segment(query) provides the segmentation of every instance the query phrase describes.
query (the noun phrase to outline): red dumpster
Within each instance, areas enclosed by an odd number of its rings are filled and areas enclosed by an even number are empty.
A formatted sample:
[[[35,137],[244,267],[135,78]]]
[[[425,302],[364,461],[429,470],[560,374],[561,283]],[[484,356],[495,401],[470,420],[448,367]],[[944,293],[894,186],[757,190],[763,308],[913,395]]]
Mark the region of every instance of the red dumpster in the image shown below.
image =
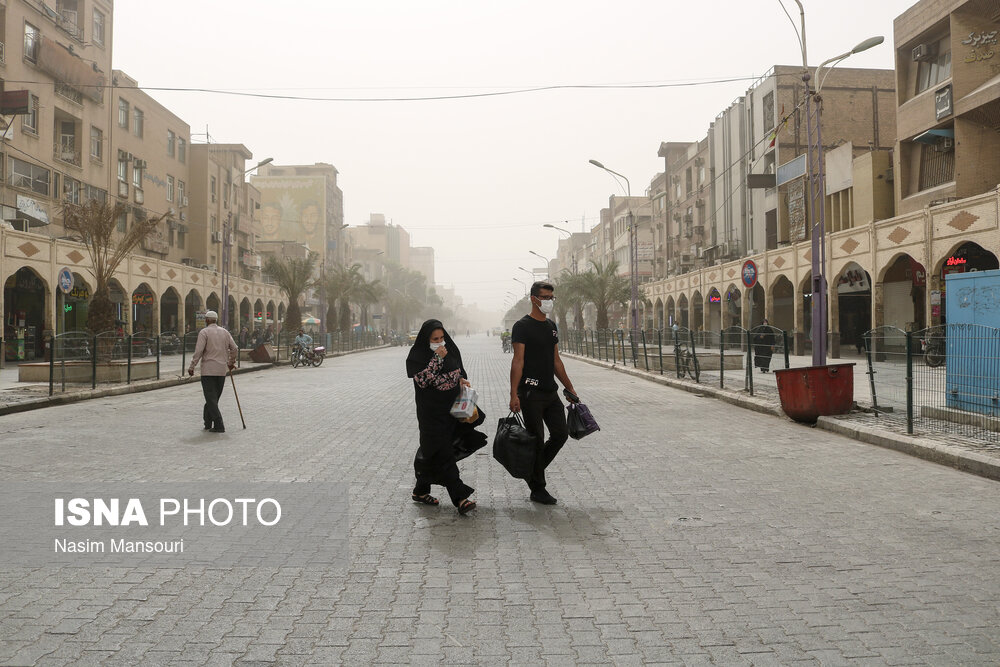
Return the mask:
[[[853,406],[853,362],[820,366],[774,370],[782,408],[789,417],[800,422],[814,423],[819,416],[847,414]]]

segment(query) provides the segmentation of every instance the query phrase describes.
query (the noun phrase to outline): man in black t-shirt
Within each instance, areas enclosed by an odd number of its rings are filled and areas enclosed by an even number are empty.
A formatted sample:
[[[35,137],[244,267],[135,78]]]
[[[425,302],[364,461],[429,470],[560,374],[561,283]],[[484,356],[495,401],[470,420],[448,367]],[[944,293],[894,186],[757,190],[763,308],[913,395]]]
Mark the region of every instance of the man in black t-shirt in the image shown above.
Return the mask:
[[[511,366],[510,409],[515,413],[523,411],[526,428],[536,436],[539,447],[533,474],[527,481],[531,491],[530,500],[544,504],[556,504],[556,499],[547,491],[544,472],[569,437],[564,407],[558,396],[558,388],[555,377],[561,382],[568,400],[578,401],[572,384],[567,375],[558,351],[558,333],[556,324],[547,318],[554,305],[553,285],[540,281],[532,284],[530,292],[532,311],[514,324],[511,333],[514,354]],[[550,438],[546,442],[544,435],[547,426]]]

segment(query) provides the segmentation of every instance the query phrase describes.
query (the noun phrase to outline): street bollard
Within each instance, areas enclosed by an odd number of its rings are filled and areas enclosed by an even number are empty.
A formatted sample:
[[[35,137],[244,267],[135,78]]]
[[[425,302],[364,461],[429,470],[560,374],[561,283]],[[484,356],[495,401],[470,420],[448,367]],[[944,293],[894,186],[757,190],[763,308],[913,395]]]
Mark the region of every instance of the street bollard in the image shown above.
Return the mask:
[[[905,332],[906,348],[906,399],[907,421],[907,434],[913,435],[913,353],[913,342],[912,331]]]
[[[91,350],[92,389],[96,389],[97,368],[98,350],[97,345],[98,339],[96,333],[93,337],[93,342]]]
[[[161,354],[160,345],[160,336],[156,336],[156,379],[160,381],[160,371],[161,365],[160,352]]]
[[[658,357],[659,374],[663,376],[663,364],[662,341],[662,329],[657,329],[657,335]]]
[[[132,364],[132,345],[134,333],[123,338],[127,341],[127,384],[131,384]]]
[[[49,396],[53,396],[54,370],[54,360],[55,356],[54,351],[54,347],[52,344],[53,337],[50,334],[50,336],[45,344],[49,352]]]
[[[789,345],[788,347],[789,340],[788,331],[782,331],[784,352],[785,368],[786,369],[790,368],[789,353]]]
[[[748,389],[750,397],[754,395],[753,381],[752,346],[751,334],[749,330],[746,330],[746,337],[747,353],[746,356],[746,388]]]
[[[725,360],[725,351],[724,330],[720,330],[720,389],[724,388]]]

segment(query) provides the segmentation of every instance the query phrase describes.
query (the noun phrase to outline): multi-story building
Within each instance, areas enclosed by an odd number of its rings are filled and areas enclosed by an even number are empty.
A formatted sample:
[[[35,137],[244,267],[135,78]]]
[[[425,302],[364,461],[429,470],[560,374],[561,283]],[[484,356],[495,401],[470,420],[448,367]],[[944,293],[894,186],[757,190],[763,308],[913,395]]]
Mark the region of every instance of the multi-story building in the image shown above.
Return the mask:
[[[433,247],[412,247],[409,252],[410,260],[410,268],[424,275],[427,280],[428,285],[435,285],[435,253]]]
[[[165,222],[158,231],[146,239],[138,250],[146,256],[177,263],[199,252],[188,247],[189,213],[187,202],[189,177],[188,145],[190,141],[190,126],[141,90],[136,81],[120,70],[113,70],[115,119],[108,134],[111,149],[109,158],[116,166],[111,193],[129,208],[121,221],[123,229],[134,217],[167,215]],[[70,199],[70,193],[64,185],[65,197]],[[74,192],[73,202],[80,198]]]
[[[261,234],[264,241],[292,240],[307,244],[311,250],[319,254],[321,263],[344,263],[349,259],[344,248],[344,231],[343,194],[337,183],[338,170],[328,163],[317,163],[312,165],[281,165],[269,164],[261,167],[251,181],[261,192]]]
[[[374,213],[370,215],[368,224],[351,227],[346,230],[348,234],[352,248],[373,250],[382,252],[381,258],[383,263],[394,263],[406,268],[412,268],[410,255],[411,250],[409,233],[401,226],[386,222],[385,215]]]

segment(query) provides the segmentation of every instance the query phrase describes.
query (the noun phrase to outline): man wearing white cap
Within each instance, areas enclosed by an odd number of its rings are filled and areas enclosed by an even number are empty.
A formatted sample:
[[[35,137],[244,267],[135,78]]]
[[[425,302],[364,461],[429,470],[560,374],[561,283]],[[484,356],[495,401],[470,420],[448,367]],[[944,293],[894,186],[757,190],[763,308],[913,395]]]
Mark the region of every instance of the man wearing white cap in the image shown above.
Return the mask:
[[[235,365],[238,348],[230,333],[217,325],[218,315],[214,310],[205,312],[206,326],[199,331],[195,351],[188,369],[189,376],[193,376],[196,365],[201,361],[201,382],[205,399],[205,405],[203,411],[204,429],[218,433],[225,432],[222,416],[218,406],[218,402],[224,388],[226,375]]]

